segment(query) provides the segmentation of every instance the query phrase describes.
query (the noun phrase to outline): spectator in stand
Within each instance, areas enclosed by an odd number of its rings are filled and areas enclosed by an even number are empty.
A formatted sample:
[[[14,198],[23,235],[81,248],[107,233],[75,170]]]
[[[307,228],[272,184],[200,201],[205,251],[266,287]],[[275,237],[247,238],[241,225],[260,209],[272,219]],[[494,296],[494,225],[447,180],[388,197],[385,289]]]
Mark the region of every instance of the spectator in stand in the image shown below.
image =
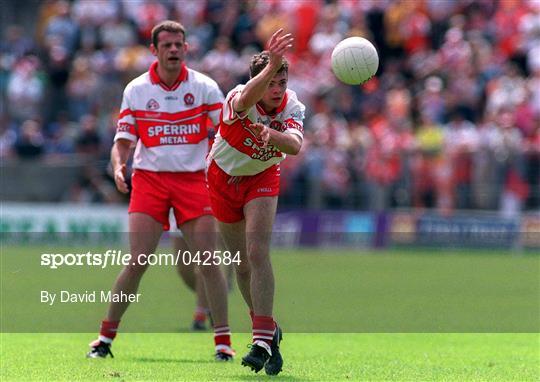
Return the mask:
[[[525,157],[524,160],[526,168],[525,178],[530,187],[529,197],[525,206],[531,209],[540,209],[540,118],[537,117],[535,124],[535,129],[524,141],[524,153]]]
[[[244,70],[238,66],[238,55],[231,47],[230,39],[226,37],[222,36],[215,40],[214,48],[205,55],[202,61],[201,70],[206,73],[217,82],[221,89],[231,89],[235,84],[234,79],[236,74]]]
[[[465,119],[463,111],[455,108],[450,117],[450,121],[446,127],[445,141],[444,146],[445,154],[452,166],[452,179],[454,199],[453,207],[460,209],[468,209],[473,208],[472,195],[472,185],[473,155],[478,146],[478,134],[477,127],[471,122]]]
[[[14,149],[18,157],[22,159],[35,159],[39,157],[43,154],[45,149],[44,144],[44,136],[43,136],[41,123],[37,120],[28,119],[22,123],[19,136],[14,146]]]
[[[444,136],[444,132],[442,126],[436,123],[430,112],[424,112],[415,137],[417,148],[412,163],[412,206],[419,208],[433,208],[437,206],[438,195],[437,182],[437,170],[441,163],[441,157],[443,152]]]
[[[131,46],[137,42],[137,36],[133,24],[123,17],[122,13],[118,12],[115,16],[106,21],[99,29],[100,33],[99,37],[103,45],[115,51],[119,49]]]
[[[0,43],[0,54],[7,56],[4,58],[13,63],[25,56],[36,51],[35,43],[24,33],[24,29],[19,25],[10,25],[6,28],[5,37]]]
[[[118,7],[115,0],[102,0],[98,1],[92,0],[75,0],[72,7],[73,17],[80,24],[81,20],[85,20],[87,24],[97,28],[105,22],[114,18],[117,15]]]
[[[8,117],[6,113],[1,113],[0,116],[0,160],[14,157],[14,146],[17,139],[17,135],[14,124],[10,122]]]
[[[66,86],[69,103],[68,108],[69,108],[70,118],[75,120],[86,114],[95,111],[94,104],[99,94],[96,92],[99,78],[91,66],[88,59],[81,57],[73,61],[73,68],[71,72]]]
[[[343,34],[341,30],[342,24],[339,18],[339,12],[337,6],[334,4],[327,4],[322,10],[319,25],[315,32],[309,41],[309,48],[311,52],[322,59],[326,60],[330,58],[333,48],[343,39]]]
[[[80,127],[81,125],[80,133],[75,142],[77,152],[81,154],[90,155],[96,158],[103,154],[102,145],[102,140],[99,133],[98,129],[97,118],[93,115],[88,114],[84,115],[80,118]]]
[[[71,61],[68,52],[58,39],[52,40],[51,38],[45,59],[45,64],[48,77],[48,85],[46,103],[46,112],[45,116],[49,121],[56,119],[59,112],[67,111],[68,100],[66,94],[66,86],[70,73]]]
[[[45,44],[49,46],[51,45],[51,41],[58,41],[65,50],[71,57],[77,47],[78,39],[79,27],[71,16],[71,6],[69,2],[64,0],[58,0],[55,4],[56,9],[55,12],[55,16],[51,17],[48,22],[45,29]]]
[[[67,111],[62,113],[59,113],[57,119],[48,125],[46,131],[47,140],[46,141],[46,153],[52,156],[57,156],[67,154],[73,154],[75,151],[75,136],[77,133],[77,125],[70,120]]]
[[[37,113],[41,113],[45,94],[45,85],[43,80],[39,71],[40,62],[38,58],[34,56],[27,56],[18,60],[8,81],[6,93],[7,105],[10,114],[14,121],[21,121],[34,117]]]

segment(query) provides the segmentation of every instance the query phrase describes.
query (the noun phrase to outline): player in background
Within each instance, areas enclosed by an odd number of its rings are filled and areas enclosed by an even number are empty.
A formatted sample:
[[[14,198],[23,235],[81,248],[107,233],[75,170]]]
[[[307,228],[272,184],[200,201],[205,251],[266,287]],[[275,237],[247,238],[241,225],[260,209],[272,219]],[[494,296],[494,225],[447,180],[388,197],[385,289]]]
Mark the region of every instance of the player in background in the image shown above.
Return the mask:
[[[173,21],[164,21],[153,28],[150,50],[157,58],[148,71],[130,82],[125,89],[116,134],[111,152],[111,160],[116,185],[119,191],[125,193],[129,192],[126,180],[126,166],[132,144],[136,144],[133,163],[132,189],[129,208],[129,235],[132,263],[123,269],[116,280],[112,290],[113,294],[134,294],[147,267],[142,254],[154,253],[163,230],[169,230],[169,212],[172,207],[179,228],[184,234],[190,248],[211,252],[215,250],[216,228],[210,205],[204,172],[208,143],[206,125],[207,117],[217,124],[223,96],[216,82],[204,75],[186,67],[184,61],[187,45],[185,41],[185,31],[182,25]],[[231,360],[234,354],[231,346],[228,322],[226,281],[218,265],[199,266],[214,321],[216,360]],[[94,341],[87,356],[93,358],[111,355],[110,346],[115,337],[120,321],[128,306],[129,302],[114,302],[109,305],[106,317],[102,322],[98,340]]]
[[[250,351],[242,360],[242,364],[258,372],[264,367],[267,374],[274,375],[281,371],[283,362],[279,349],[282,334],[273,317],[274,279],[270,258],[270,245],[272,229],[277,207],[280,180],[279,163],[288,154],[294,155],[299,152],[303,139],[303,122],[305,107],[298,99],[295,92],[287,88],[288,64],[283,55],[291,46],[293,38],[279,29],[269,40],[267,50],[254,56],[250,64],[250,80],[244,85],[239,85],[227,94],[223,107],[219,130],[209,156],[208,181],[213,212],[219,223],[219,228],[227,250],[241,252],[241,262],[236,268],[239,287],[249,308],[252,320],[253,340]]]
[[[179,262],[176,269],[180,277],[189,289],[194,293],[196,298],[195,309],[191,326],[191,331],[207,331],[206,320],[212,325],[212,319],[209,308],[203,282],[195,264],[186,264]],[[174,228],[176,223],[173,215],[170,218],[171,229],[169,233],[173,248],[173,253],[182,253],[186,251],[191,251],[180,230]],[[214,142],[215,134],[215,130],[212,122],[209,118],[207,125],[209,150]],[[226,276],[228,291],[230,293],[232,289],[232,275],[234,271],[232,266],[226,266],[224,270]],[[218,236],[218,244],[217,248],[223,248]]]
[[[196,298],[195,309],[191,326],[191,331],[206,331],[207,327],[206,322],[208,321],[212,326],[212,319],[210,310],[208,304],[203,282],[195,264],[185,264],[181,261],[177,266],[177,271],[183,281],[190,290],[195,294]],[[181,232],[170,232],[173,245],[173,253],[188,251],[189,248]],[[225,266],[224,271],[227,283],[227,287],[228,293],[231,293],[233,286],[233,281],[232,279],[234,271],[232,266]],[[218,243],[217,247],[219,252],[220,245],[218,237]]]
[[[191,327],[191,331],[206,331],[207,329],[206,323],[207,319],[211,320],[203,280],[195,264],[185,264],[181,261],[176,268],[179,275],[188,288],[196,295],[196,304]],[[173,246],[173,253],[184,252],[190,250],[185,240],[180,232],[170,233]]]

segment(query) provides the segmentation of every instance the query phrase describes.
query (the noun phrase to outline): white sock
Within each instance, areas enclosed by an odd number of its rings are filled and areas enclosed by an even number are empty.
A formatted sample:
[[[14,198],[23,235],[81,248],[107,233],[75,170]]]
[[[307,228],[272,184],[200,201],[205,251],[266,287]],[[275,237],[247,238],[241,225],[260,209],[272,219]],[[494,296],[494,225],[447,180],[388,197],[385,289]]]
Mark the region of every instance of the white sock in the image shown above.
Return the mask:
[[[257,345],[265,349],[271,357],[272,353],[271,348],[269,344],[264,341],[260,340],[258,340],[254,342],[253,345]]]

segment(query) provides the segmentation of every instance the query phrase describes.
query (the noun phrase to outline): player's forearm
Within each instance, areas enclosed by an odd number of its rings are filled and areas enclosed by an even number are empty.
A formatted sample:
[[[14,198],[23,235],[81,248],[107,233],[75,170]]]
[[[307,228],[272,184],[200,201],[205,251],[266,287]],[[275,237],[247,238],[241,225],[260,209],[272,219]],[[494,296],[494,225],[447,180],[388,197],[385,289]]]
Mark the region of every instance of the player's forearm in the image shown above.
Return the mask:
[[[127,163],[130,153],[131,142],[127,140],[123,139],[118,139],[113,145],[111,152],[111,163],[114,171],[123,165]]]
[[[270,136],[269,143],[277,148],[282,152],[286,154],[292,155],[296,155],[300,151],[302,144],[302,139],[298,135],[292,134],[288,134],[284,133],[271,129],[269,129]]]
[[[239,97],[236,98],[236,101],[233,107],[236,112],[241,112],[247,110],[258,102],[263,96],[270,82],[280,68],[267,65],[258,75],[249,80],[243,89]]]

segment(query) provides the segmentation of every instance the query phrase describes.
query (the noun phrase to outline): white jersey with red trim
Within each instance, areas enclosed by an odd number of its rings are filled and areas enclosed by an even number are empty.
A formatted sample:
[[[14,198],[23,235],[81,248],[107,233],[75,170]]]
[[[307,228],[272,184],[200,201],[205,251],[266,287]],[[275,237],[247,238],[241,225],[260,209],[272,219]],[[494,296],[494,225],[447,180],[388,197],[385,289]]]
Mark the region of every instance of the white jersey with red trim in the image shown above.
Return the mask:
[[[246,111],[244,115],[240,117],[233,109],[232,104],[233,99],[241,93],[245,85],[239,85],[228,93],[222,108],[220,126],[208,159],[213,159],[220,168],[231,176],[250,176],[255,175],[280,162],[287,156],[274,146],[269,144],[265,149],[248,126],[253,123],[262,123],[268,127],[287,134],[294,134],[303,139],[303,123],[305,107],[298,99],[294,91],[287,89],[283,100],[274,115],[268,115],[258,103]]]
[[[217,126],[223,101],[223,95],[216,82],[199,72],[183,67],[177,81],[170,87],[161,82],[156,70],[156,61],[147,72],[130,82],[124,91],[121,110],[118,120],[117,130],[114,140],[127,139],[137,143],[134,156],[133,168],[164,172],[194,172],[205,169],[208,144],[207,117]]]

